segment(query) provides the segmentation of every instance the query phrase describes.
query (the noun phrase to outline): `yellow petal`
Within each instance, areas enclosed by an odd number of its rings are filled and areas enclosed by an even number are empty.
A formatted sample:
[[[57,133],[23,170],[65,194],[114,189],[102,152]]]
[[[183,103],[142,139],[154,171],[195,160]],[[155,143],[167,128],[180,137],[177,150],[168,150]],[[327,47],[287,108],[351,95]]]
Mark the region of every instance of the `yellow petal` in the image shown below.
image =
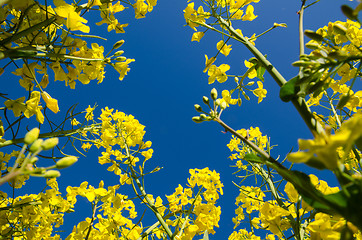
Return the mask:
[[[51,111],[55,113],[59,112],[58,101],[58,100],[52,98],[48,93],[44,91],[41,95],[46,104],[46,105]]]

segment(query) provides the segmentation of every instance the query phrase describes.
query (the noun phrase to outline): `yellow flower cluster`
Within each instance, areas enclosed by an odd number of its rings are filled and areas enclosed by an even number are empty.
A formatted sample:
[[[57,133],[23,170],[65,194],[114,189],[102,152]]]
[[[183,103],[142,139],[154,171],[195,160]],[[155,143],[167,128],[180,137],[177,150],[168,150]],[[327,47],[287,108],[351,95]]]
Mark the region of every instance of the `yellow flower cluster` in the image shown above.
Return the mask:
[[[54,5],[42,5],[32,0],[12,1],[1,7],[1,19],[4,24],[0,24],[0,37],[2,44],[0,48],[2,58],[8,57],[13,59],[26,58],[22,67],[18,68],[12,73],[20,77],[19,84],[28,91],[33,91],[34,85],[38,88],[48,108],[55,113],[59,111],[57,100],[52,98],[49,94],[42,90],[49,85],[49,78],[55,81],[64,81],[65,85],[74,89],[77,80],[83,84],[87,84],[96,79],[100,84],[104,79],[106,64],[111,66],[119,73],[119,77],[121,81],[130,70],[129,65],[135,59],[128,59],[122,55],[123,51],[119,51],[108,57],[112,50],[119,48],[122,44],[115,44],[108,54],[104,57],[104,47],[93,42],[89,48],[86,41],[80,38],[85,35],[72,34],[75,30],[85,33],[90,33],[90,27],[86,25],[88,21],[85,16],[94,10],[98,10],[103,20],[97,25],[107,24],[109,31],[124,32],[123,28],[129,24],[120,24],[114,14],[121,12],[127,8],[119,2],[102,2],[98,0],[90,0],[84,4],[78,3],[69,4],[63,0],[53,0]],[[19,117],[22,113],[28,118],[35,115],[39,123],[44,123],[44,117],[41,112],[42,108],[39,97],[31,97],[26,103],[22,97],[16,100],[8,99],[5,106],[14,111],[15,117]],[[147,12],[151,12],[158,0],[136,0],[134,4],[129,3],[134,9],[136,18],[144,17]],[[54,73],[48,73],[48,68],[52,69]],[[70,34],[78,37],[70,38]],[[17,36],[13,37],[12,32]],[[38,93],[34,92],[32,96]],[[100,38],[98,36],[90,36]]]
[[[231,152],[235,152],[229,157],[232,160],[238,159],[236,165],[238,168],[245,169],[246,166],[243,165],[241,160],[245,157],[245,154],[253,152],[254,151],[245,144],[238,138],[234,136],[233,135],[230,141],[227,145],[227,146]],[[268,145],[269,145],[267,136],[263,136],[259,128],[260,127],[251,127],[248,129],[243,129],[237,130],[238,133],[252,142],[256,144],[259,148],[263,150],[267,150]]]
[[[221,183],[219,174],[206,168],[202,169],[190,169],[189,171],[191,176],[188,180],[188,188],[183,188],[180,184],[172,195],[166,196],[169,203],[169,209],[172,214],[179,214],[183,212],[190,214],[186,214],[186,218],[177,218],[174,220],[169,219],[167,223],[173,226],[182,225],[182,221],[186,221],[183,227],[184,233],[181,237],[181,239],[192,239],[195,235],[207,232],[213,234],[215,233],[214,227],[219,227],[218,223],[220,219],[221,211],[220,207],[216,207],[216,202],[219,198],[219,194],[223,195],[223,184]],[[195,217],[191,217],[192,214]]]
[[[299,139],[299,146],[300,150],[308,150],[288,154],[288,160],[297,163],[304,162],[308,164],[309,161],[316,162],[320,163],[322,168],[327,168],[332,170],[336,168],[341,164],[345,164],[348,159],[347,165],[351,167],[351,160],[349,157],[351,150],[354,145],[354,142],[362,136],[362,113],[355,113],[353,117],[343,123],[340,129],[334,134],[327,133],[324,135],[317,135],[314,140],[307,140]],[[355,165],[358,165],[358,159],[354,158]],[[341,149],[344,154],[340,157]]]

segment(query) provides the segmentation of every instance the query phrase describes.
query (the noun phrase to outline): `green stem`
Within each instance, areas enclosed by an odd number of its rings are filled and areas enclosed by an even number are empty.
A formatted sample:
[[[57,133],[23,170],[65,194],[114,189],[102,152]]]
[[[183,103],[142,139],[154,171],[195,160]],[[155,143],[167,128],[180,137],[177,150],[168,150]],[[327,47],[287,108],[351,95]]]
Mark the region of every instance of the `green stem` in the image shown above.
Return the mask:
[[[219,16],[217,16],[219,21],[231,34],[236,39],[240,42],[244,44],[249,50],[259,61],[263,66],[269,73],[275,81],[280,87],[284,85],[286,81],[282,75],[278,71],[265,57],[257,48],[244,37],[237,32],[232,26]],[[305,102],[304,98],[299,97],[292,99],[293,104],[300,114],[305,122],[312,133],[316,133],[320,134],[320,133],[324,132],[324,129],[314,117],[311,111]]]
[[[96,126],[99,124],[95,124],[90,126],[78,128],[78,129],[65,130],[47,133],[41,134],[39,134],[39,138],[43,138],[60,137],[65,137],[82,132],[83,131],[89,131],[95,128],[100,128],[100,126]],[[24,142],[24,138],[17,138],[19,139],[14,139],[5,141],[1,143],[0,144],[0,148]]]

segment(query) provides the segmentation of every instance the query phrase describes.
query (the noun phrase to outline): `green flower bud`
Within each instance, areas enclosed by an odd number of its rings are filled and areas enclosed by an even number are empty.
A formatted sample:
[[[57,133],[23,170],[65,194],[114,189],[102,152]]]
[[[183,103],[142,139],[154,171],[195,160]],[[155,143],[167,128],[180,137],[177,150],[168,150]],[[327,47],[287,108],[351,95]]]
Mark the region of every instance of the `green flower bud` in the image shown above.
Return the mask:
[[[56,167],[56,168],[61,169],[68,167],[72,165],[79,160],[78,159],[78,158],[74,156],[68,156],[63,158],[58,161],[57,160]]]
[[[46,171],[43,176],[43,177],[48,178],[55,178],[60,176],[60,172],[56,170],[48,170],[50,171]]]
[[[351,97],[349,94],[342,94],[339,101],[338,102],[337,107],[336,105],[336,109],[340,109],[339,110],[343,109],[343,107],[347,104]]]
[[[203,96],[203,102],[207,105],[209,105],[209,99],[205,96]]]
[[[343,5],[342,4],[341,9],[344,15],[348,18],[352,20],[358,20],[358,13],[355,12],[354,9],[353,9],[347,5]]]
[[[218,94],[216,89],[214,87],[211,91],[211,98],[215,101],[217,98]]]
[[[219,106],[221,102],[220,98],[219,100],[218,98],[215,102],[216,106]]]
[[[30,151],[34,153],[35,152],[41,149],[42,147],[43,139],[36,139],[32,144],[29,149]]]
[[[38,139],[40,131],[39,128],[34,128],[31,130],[25,135],[24,142],[28,145],[32,144],[36,139]]]
[[[199,117],[201,116],[196,116],[191,119],[196,123],[201,123],[203,120]]]
[[[58,144],[59,140],[59,139],[55,137],[55,138],[46,139],[42,144],[42,146],[43,150],[48,150],[53,148]]]
[[[206,114],[200,114],[200,119],[202,120],[206,120],[207,118]]]
[[[341,24],[337,23],[333,25],[333,29],[337,34],[346,35],[347,29],[346,27]]]
[[[122,56],[120,57],[118,57],[114,60],[121,62],[125,61],[128,59],[126,57]]]
[[[323,41],[324,37],[323,39],[323,36],[311,30],[305,30],[304,33],[305,35],[313,40],[320,42]]]
[[[328,57],[334,59],[340,60],[344,60],[348,57],[348,53],[342,50],[338,50],[340,51],[333,51],[329,53],[328,52]]]
[[[321,48],[320,47],[320,45],[318,43],[314,42],[308,42],[305,46],[308,48],[313,50]]]
[[[194,106],[196,111],[201,112],[202,112],[202,109],[200,105],[196,104]]]
[[[120,56],[125,52],[122,50],[118,51],[113,55],[116,57]]]
[[[119,40],[121,41],[117,41],[113,46],[113,49],[117,49],[123,45],[125,41],[123,40]]]
[[[30,164],[33,164],[37,162],[38,160],[38,158],[36,157],[32,157],[29,161]]]

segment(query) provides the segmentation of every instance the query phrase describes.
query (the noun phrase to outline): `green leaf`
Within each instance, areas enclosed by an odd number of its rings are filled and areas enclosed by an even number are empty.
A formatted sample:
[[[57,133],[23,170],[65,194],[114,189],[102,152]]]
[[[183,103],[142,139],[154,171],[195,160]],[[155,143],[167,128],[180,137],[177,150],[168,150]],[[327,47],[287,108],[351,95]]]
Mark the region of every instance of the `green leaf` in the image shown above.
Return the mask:
[[[264,77],[263,76],[265,72],[266,69],[263,67],[259,65],[256,69],[257,73],[257,77],[262,81],[264,81]]]
[[[253,153],[248,153],[244,156],[243,160],[254,163],[264,163],[263,159],[255,154]]]
[[[296,85],[299,79],[299,76],[297,75],[291,79],[280,88],[280,92],[279,95],[282,101],[287,102],[291,101],[296,95],[297,93]]]

